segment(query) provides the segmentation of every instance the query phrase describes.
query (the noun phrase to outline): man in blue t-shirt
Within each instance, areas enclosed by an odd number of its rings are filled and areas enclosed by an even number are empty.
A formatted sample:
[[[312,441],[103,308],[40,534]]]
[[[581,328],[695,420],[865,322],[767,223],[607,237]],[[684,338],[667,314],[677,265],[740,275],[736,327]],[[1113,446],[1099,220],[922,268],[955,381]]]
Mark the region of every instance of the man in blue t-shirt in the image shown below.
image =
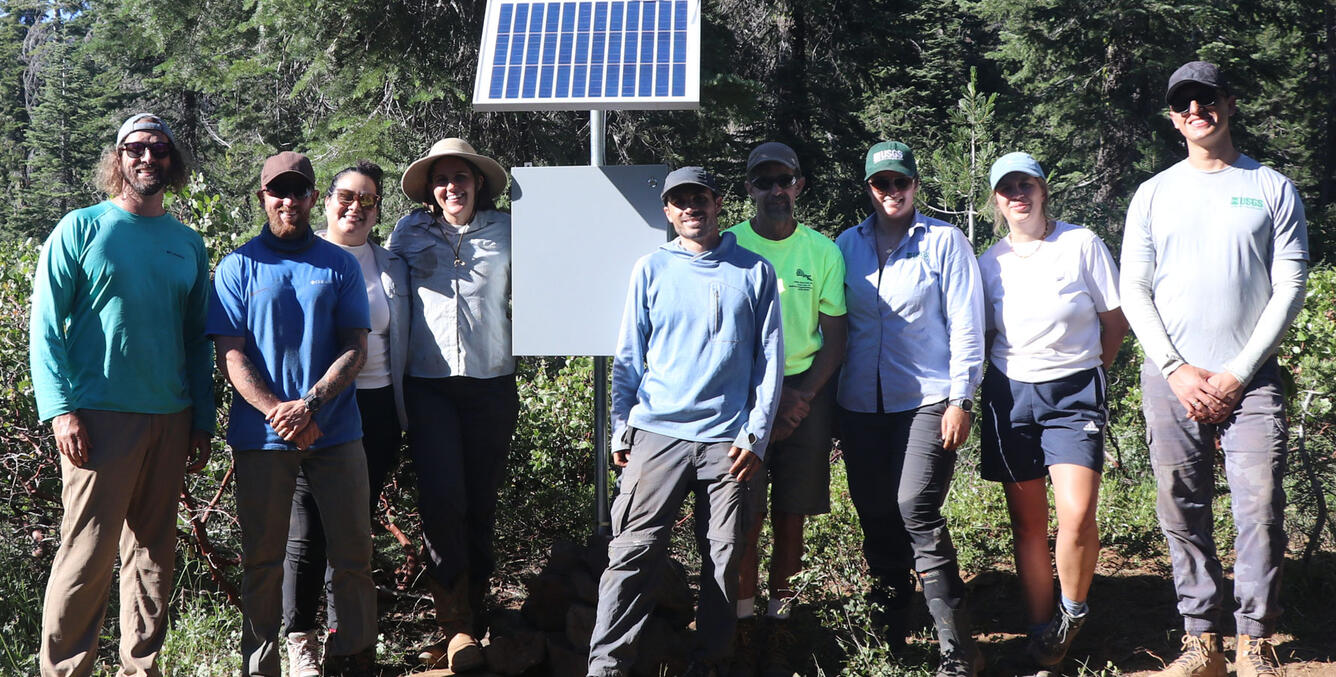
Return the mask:
[[[306,156],[284,151],[265,160],[258,195],[268,219],[260,234],[223,259],[217,267],[206,332],[214,338],[219,366],[235,390],[226,437],[235,457],[237,509],[243,545],[242,642],[243,675],[280,677],[278,643],[284,556],[292,497],[299,471],[305,476],[323,518],[334,606],[340,610],[327,644],[326,674],[369,675],[375,670],[376,596],[370,573],[371,552],[368,483],[359,413],[351,384],[364,363],[370,320],[360,267],[354,257],[313,234],[308,218],[316,199],[313,170]]]

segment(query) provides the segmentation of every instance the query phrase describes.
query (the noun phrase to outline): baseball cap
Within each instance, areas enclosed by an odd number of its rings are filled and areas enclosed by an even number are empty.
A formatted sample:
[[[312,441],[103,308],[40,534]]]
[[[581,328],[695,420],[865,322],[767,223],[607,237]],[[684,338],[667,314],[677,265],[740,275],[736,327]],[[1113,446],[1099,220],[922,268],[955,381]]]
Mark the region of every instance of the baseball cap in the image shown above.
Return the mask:
[[[291,151],[283,151],[266,159],[262,168],[260,185],[264,187],[269,185],[278,178],[291,174],[297,175],[313,186],[315,185],[315,175],[311,164],[308,158],[302,154]]]
[[[148,113],[136,113],[125,120],[118,130],[115,146],[119,147],[127,136],[137,131],[155,131],[164,134],[170,143],[175,144],[174,136],[165,122],[155,115]]]
[[[1230,88],[1228,82],[1215,64],[1203,61],[1193,61],[1182,65],[1171,75],[1165,97],[1167,103],[1178,89],[1189,84],[1199,84],[1229,92]]]
[[[661,193],[661,199],[666,203],[668,194],[677,187],[688,185],[700,186],[708,189],[717,196],[720,195],[717,178],[700,166],[687,166],[675,170],[669,173],[665,179],[663,189]]]
[[[1046,179],[1043,169],[1034,157],[1025,152],[1011,152],[997,159],[992,165],[990,171],[990,185],[994,190],[1002,178],[1011,172],[1020,172],[1036,178]]]
[[[917,177],[918,173],[916,164],[912,150],[906,144],[896,141],[885,141],[872,146],[867,153],[865,163],[865,180],[882,171],[895,171],[910,177]]]
[[[746,170],[749,175],[758,166],[767,162],[775,162],[783,165],[796,172],[801,171],[798,159],[795,151],[787,145],[779,142],[767,142],[759,145],[752,150],[748,157]]]

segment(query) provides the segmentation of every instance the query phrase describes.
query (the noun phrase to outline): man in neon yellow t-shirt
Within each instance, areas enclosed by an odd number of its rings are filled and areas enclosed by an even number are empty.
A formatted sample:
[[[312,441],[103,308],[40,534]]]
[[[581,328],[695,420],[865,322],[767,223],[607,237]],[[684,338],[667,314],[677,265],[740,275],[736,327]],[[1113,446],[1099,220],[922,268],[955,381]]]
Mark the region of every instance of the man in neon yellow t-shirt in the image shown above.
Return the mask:
[[[760,654],[772,672],[787,669],[786,648],[793,638],[785,627],[794,593],[788,579],[800,569],[805,516],[829,512],[829,479],[834,376],[844,356],[846,335],[843,257],[830,238],[796,221],[793,205],[806,184],[795,151],[784,143],[770,142],[757,146],[748,157],[746,188],[756,208],[755,216],[729,229],[740,245],[766,258],[778,274],[785,354],[785,377],[765,471],[753,481],[747,540],[740,569],[737,661],[755,661],[754,610],[759,578],[757,543],[766,511],[767,485],[774,544],[769,575],[767,648]]]

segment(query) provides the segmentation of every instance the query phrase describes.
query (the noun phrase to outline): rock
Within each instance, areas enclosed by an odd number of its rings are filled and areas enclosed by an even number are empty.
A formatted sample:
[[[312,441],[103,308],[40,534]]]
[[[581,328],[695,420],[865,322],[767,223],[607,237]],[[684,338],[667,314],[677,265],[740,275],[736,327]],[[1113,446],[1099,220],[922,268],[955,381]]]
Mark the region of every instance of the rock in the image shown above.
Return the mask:
[[[544,572],[526,582],[528,594],[521,610],[524,617],[538,629],[551,632],[560,632],[564,627],[567,611],[573,598],[570,584],[565,577],[554,573]]]
[[[552,546],[547,564],[543,569],[544,572],[559,573],[566,573],[572,571],[583,563],[583,553],[581,548],[574,543],[564,540],[557,540]]]
[[[551,677],[586,677],[588,664],[588,654],[587,647],[573,648],[562,633],[547,633],[547,647],[548,661],[550,670],[547,674]]]
[[[592,605],[597,604],[599,581],[597,577],[586,570],[579,568],[569,573],[569,579],[574,599]]]
[[[589,537],[583,555],[584,565],[597,579],[608,566],[608,544],[612,538],[608,536],[594,534]]]
[[[656,608],[655,613],[667,619],[679,628],[687,626],[694,618],[694,601],[684,566],[675,559],[669,558],[659,582],[654,592],[654,597]]]
[[[593,606],[576,602],[571,605],[566,616],[566,637],[570,642],[572,646],[588,648],[596,620],[596,610]]]
[[[682,674],[686,668],[687,646],[686,634],[667,620],[654,614],[645,625],[637,644],[638,649],[637,658],[632,668],[632,675],[639,677],[658,677],[665,674],[672,675]]]
[[[509,677],[522,674],[541,663],[546,656],[546,642],[543,633],[535,631],[519,631],[492,637],[486,649],[487,669],[492,672]]]

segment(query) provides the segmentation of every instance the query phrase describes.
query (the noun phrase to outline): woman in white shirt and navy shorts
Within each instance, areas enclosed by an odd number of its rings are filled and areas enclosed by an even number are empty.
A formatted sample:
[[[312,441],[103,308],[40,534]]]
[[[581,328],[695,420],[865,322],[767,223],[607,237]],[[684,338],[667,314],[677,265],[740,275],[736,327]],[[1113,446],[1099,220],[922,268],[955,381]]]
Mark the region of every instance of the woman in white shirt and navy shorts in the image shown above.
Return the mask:
[[[1013,531],[1017,571],[1023,589],[1030,632],[1029,656],[1043,668],[1060,664],[1088,615],[1086,601],[1100,547],[1096,517],[1107,418],[1105,369],[1109,368],[1129,328],[1120,308],[1117,266],[1103,242],[1088,229],[1052,219],[1048,209],[1049,193],[1045,175],[1035,158],[1017,151],[997,159],[990,171],[994,208],[1008,233],[978,259],[984,292],[989,368],[982,384],[982,474],[985,479],[1003,482]],[[1049,507],[1045,478],[1051,478],[1058,521],[1055,552],[1061,599],[1053,603],[1053,571],[1047,539]]]

